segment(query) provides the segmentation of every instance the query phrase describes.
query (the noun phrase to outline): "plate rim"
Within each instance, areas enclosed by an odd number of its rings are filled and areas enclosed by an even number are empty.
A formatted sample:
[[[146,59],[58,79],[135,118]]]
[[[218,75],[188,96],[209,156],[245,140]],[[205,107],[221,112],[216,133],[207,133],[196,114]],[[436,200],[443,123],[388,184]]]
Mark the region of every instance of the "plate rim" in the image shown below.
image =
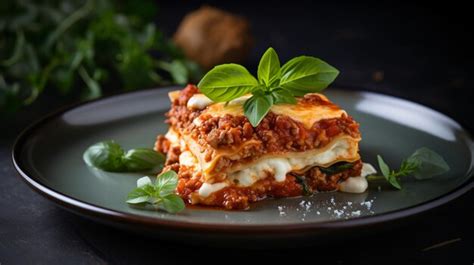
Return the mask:
[[[473,168],[471,166],[470,178],[456,188],[447,193],[427,201],[404,208],[374,215],[350,219],[340,219],[317,222],[311,222],[287,224],[217,224],[202,222],[193,222],[163,219],[155,217],[143,216],[116,210],[86,202],[63,193],[41,182],[36,175],[22,169],[20,155],[26,140],[36,131],[49,121],[58,117],[68,111],[79,107],[104,100],[112,100],[137,94],[175,88],[181,88],[181,86],[166,86],[122,93],[68,105],[51,112],[26,127],[15,139],[11,153],[11,158],[15,169],[21,179],[27,183],[30,188],[61,207],[72,212],[101,221],[116,222],[124,224],[138,224],[153,228],[172,229],[214,232],[239,233],[246,232],[272,233],[277,232],[302,232],[315,229],[333,229],[366,226],[393,221],[416,215],[435,208],[451,201],[470,191],[474,186]],[[473,141],[471,130],[457,120],[435,108],[405,98],[351,86],[337,86],[334,90],[361,92],[378,95],[387,96],[394,99],[406,101],[412,104],[417,104],[446,117],[460,125],[467,134],[471,141]]]

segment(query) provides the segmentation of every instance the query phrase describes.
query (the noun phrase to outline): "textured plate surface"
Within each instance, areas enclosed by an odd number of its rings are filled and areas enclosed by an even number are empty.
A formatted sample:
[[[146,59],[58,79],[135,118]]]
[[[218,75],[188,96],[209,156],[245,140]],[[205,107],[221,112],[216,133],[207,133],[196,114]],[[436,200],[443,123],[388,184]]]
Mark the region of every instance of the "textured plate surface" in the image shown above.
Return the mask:
[[[370,184],[369,190],[363,194],[329,193],[319,193],[309,197],[269,200],[253,204],[249,211],[226,211],[191,207],[178,214],[138,210],[130,207],[124,202],[127,194],[135,185],[141,174],[111,173],[89,168],[83,163],[82,154],[89,145],[102,140],[113,139],[126,149],[138,147],[152,147],[157,134],[166,132],[167,126],[164,122],[164,114],[169,108],[168,89],[155,89],[116,96],[84,104],[47,117],[25,131],[18,139],[14,147],[13,160],[21,176],[36,190],[69,210],[101,221],[138,229],[144,227],[155,229],[165,228],[198,233],[205,230],[220,233],[230,233],[238,231],[258,231],[263,232],[284,231],[288,234],[320,228],[332,228],[353,227],[383,222],[411,215],[439,205],[456,197],[472,188],[473,156],[473,141],[467,132],[457,123],[443,114],[409,101],[375,93],[329,89],[325,94],[334,102],[342,107],[359,122],[363,139],[360,146],[363,160],[375,164],[376,154],[382,154],[388,164],[398,167],[402,159],[420,147],[426,146],[442,154],[452,169],[448,173],[431,180],[417,181],[408,178],[402,182],[403,190],[397,191],[384,184]]]

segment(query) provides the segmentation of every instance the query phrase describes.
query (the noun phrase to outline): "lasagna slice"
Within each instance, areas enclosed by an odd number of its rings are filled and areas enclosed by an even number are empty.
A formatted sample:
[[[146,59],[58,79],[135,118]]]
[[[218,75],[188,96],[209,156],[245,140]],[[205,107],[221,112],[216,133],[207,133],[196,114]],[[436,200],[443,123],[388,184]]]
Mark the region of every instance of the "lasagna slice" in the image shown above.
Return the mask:
[[[313,93],[297,99],[297,104],[288,104],[274,105],[258,126],[254,128],[243,114],[243,105],[248,96],[244,96],[226,103],[215,103],[199,92],[197,86],[189,85],[182,90],[170,92],[171,108],[167,115],[167,122],[170,127],[166,135],[158,135],[155,145],[155,149],[167,155],[165,170],[175,170],[179,177],[177,192],[187,203],[223,207],[229,209],[247,209],[250,203],[270,197],[290,197],[303,195],[319,191],[328,191],[339,190],[353,192],[364,192],[368,183],[360,176],[363,165],[360,159],[358,144],[361,139],[358,124],[345,112],[321,94]]]

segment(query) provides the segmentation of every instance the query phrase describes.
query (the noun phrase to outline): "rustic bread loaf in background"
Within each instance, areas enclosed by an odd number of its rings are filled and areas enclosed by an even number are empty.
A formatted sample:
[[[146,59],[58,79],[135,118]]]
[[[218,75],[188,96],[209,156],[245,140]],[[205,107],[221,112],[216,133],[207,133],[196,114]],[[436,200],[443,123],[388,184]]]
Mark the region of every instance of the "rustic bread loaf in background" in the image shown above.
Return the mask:
[[[177,31],[174,36],[174,41],[184,52],[187,57],[195,61],[205,69],[209,69],[218,64],[232,62],[240,62],[244,61],[253,45],[253,38],[250,31],[250,25],[246,19],[228,12],[209,6],[205,6],[186,15],[179,26]]]

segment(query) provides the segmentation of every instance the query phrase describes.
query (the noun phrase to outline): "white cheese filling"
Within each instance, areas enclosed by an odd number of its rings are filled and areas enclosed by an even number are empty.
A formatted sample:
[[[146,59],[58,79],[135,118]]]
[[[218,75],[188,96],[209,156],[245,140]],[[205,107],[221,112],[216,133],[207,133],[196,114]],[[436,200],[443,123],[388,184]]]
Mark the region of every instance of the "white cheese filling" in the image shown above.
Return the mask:
[[[216,102],[214,102],[206,96],[203,94],[195,94],[188,100],[187,105],[187,107],[191,109],[203,109],[210,105],[214,104]],[[232,100],[225,105],[229,106],[238,105],[243,105],[244,103],[251,95],[245,95],[238,98]]]
[[[366,177],[373,174],[377,173],[377,172],[373,166],[371,164],[367,163],[363,163],[363,166],[361,172],[361,177]]]
[[[180,140],[180,138],[178,134],[172,129],[170,128],[166,134],[165,133],[165,138],[173,145],[178,145]]]
[[[358,177],[351,177],[349,178],[345,181],[339,184],[339,190],[343,192],[354,193],[361,193],[365,192],[368,186],[368,183],[366,177],[373,174],[377,173],[377,172],[371,164],[367,163],[363,163],[363,166],[361,171],[361,175]]]
[[[241,187],[247,187],[252,185],[258,181],[265,178],[272,173],[276,181],[280,182],[285,181],[287,173],[295,171],[303,170],[310,167],[327,164],[338,160],[338,158],[347,156],[349,144],[346,140],[339,140],[326,150],[320,154],[312,156],[290,157],[276,157],[263,159],[241,170],[229,174],[227,182],[221,182],[212,184],[204,183],[199,190],[199,195],[203,197],[230,185],[228,183],[235,183]]]
[[[210,184],[208,183],[203,183],[198,192],[200,196],[204,198],[207,197],[213,193],[222,189],[228,186],[228,183],[226,182],[221,182],[219,183]]]
[[[213,101],[203,94],[195,94],[189,99],[187,103],[187,107],[191,109],[203,109],[209,105],[210,105],[214,103]]]
[[[363,166],[361,171],[361,175],[357,177],[350,177],[345,181],[339,184],[339,189],[341,192],[354,193],[361,193],[365,192],[368,186],[368,183],[366,179],[367,176],[377,173],[377,172],[371,164],[367,163],[363,163]],[[271,165],[276,166],[274,167],[275,175],[275,179],[278,181],[285,181],[286,175],[289,171],[282,175],[281,172],[287,170],[284,165],[283,159],[273,159],[268,163],[259,165],[260,169],[265,170],[271,170]],[[213,183],[215,184],[204,183],[199,190],[199,195],[204,198],[209,196],[209,195],[226,187],[230,185],[226,182]],[[253,184],[249,178],[241,178],[240,186],[249,186]],[[242,170],[237,173],[243,175],[246,170]]]
[[[263,159],[244,169],[230,174],[229,179],[231,181],[238,184],[238,186],[250,186],[261,179],[266,178],[268,173],[273,174],[276,181],[280,182],[285,181],[287,173],[294,171],[299,171],[309,167],[327,164],[337,160],[338,158],[347,156],[348,149],[349,145],[347,141],[343,140],[338,140],[329,149],[317,155],[311,156],[295,157],[271,158]]]
[[[199,164],[198,163],[197,160],[193,154],[189,151],[183,151],[179,156],[179,164],[185,166],[190,167],[194,167]]]

